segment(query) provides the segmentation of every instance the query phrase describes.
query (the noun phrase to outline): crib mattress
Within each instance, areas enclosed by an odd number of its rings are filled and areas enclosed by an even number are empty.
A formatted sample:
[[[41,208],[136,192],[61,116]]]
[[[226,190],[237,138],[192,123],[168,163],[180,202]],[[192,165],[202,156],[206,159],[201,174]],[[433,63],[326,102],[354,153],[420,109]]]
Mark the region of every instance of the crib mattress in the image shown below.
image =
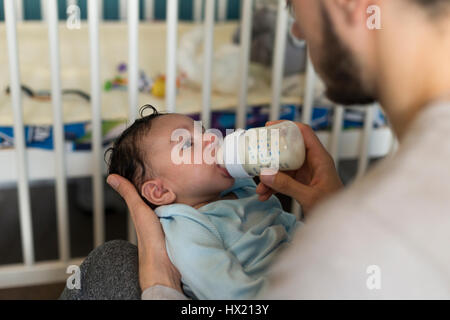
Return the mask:
[[[18,34],[21,83],[37,90],[49,90],[51,86],[48,46],[48,31],[46,25],[39,22],[26,22],[18,25]],[[62,89],[78,89],[90,93],[89,33],[87,25],[83,23],[80,30],[69,30],[64,23],[59,25]],[[100,68],[102,84],[115,76],[117,64],[127,61],[128,51],[127,25],[123,23],[111,23],[105,22],[100,25],[100,45],[101,63]],[[150,75],[165,73],[166,23],[141,23],[139,27],[139,67]],[[124,91],[112,91],[106,92],[102,90],[101,98],[102,118],[111,121],[128,118],[128,93]],[[23,122],[29,125],[51,125],[53,121],[51,102],[35,100],[23,95]],[[91,106],[89,102],[77,96],[63,96],[62,105],[64,123],[90,122],[92,113]],[[251,70],[257,70],[255,87],[248,93],[248,106],[270,104],[272,99],[270,87],[270,69],[264,70],[252,66]],[[202,91],[193,88],[183,87],[178,90],[176,105],[176,112],[188,114],[200,112],[202,107]],[[13,113],[10,96],[6,94],[5,89],[9,84],[9,72],[1,72],[0,78],[0,126],[9,126],[13,125]],[[297,75],[284,81],[284,87],[289,89],[284,91],[281,100],[282,104],[301,104],[304,75]],[[230,43],[237,26],[237,22],[228,22],[215,25],[215,47],[217,48],[226,43]],[[213,111],[236,108],[238,101],[238,94],[227,95],[214,92],[212,96],[211,107]],[[166,110],[165,99],[157,98],[147,93],[140,93],[136,109],[145,104],[151,104],[161,111]],[[179,39],[184,33],[199,25],[194,23],[179,23]],[[7,48],[4,24],[0,24],[0,47]],[[0,63],[7,71],[8,59],[6,49],[0,52]],[[321,88],[317,88],[317,95],[319,95]]]

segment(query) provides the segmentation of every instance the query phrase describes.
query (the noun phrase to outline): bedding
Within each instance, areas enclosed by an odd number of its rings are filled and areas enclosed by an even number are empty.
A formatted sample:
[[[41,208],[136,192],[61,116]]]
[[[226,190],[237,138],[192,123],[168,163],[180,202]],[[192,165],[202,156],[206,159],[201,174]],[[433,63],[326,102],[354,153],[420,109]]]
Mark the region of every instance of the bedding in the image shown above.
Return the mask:
[[[91,150],[91,138],[92,132],[90,122],[82,122],[78,123],[64,124],[64,132],[65,146],[67,151],[82,151]],[[26,144],[28,148],[37,148],[49,150],[53,150],[53,130],[51,125],[26,125],[25,131]],[[126,127],[126,119],[120,120],[102,120],[103,145],[106,147],[117,138]],[[311,125],[314,130],[324,130],[328,129],[332,126],[333,118],[332,108],[325,106],[313,108],[312,119]],[[236,115],[235,111],[227,110],[221,111],[213,111],[211,115],[211,127],[219,129],[225,136],[227,128],[234,128]],[[247,128],[264,126],[269,119],[270,109],[267,105],[265,106],[256,106],[249,108],[247,115]],[[345,110],[344,117],[343,129],[358,128],[363,127],[364,117],[364,113],[359,110]],[[0,150],[14,147],[14,139],[13,128],[10,126],[0,126]],[[297,120],[301,115],[302,108],[295,105],[282,105],[280,112],[280,119],[287,120]],[[375,115],[374,126],[379,127],[386,124],[386,120],[382,113],[380,112]],[[187,114],[195,120],[200,120],[200,113]]]

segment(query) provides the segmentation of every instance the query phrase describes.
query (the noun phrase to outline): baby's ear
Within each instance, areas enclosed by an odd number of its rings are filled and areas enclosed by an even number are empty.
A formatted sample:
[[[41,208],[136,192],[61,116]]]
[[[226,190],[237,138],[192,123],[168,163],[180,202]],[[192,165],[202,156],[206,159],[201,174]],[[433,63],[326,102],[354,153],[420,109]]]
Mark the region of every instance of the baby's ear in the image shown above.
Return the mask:
[[[171,204],[175,201],[176,197],[175,193],[169,188],[165,188],[163,183],[160,179],[149,180],[144,183],[141,188],[141,195],[151,203],[158,206],[163,205]]]

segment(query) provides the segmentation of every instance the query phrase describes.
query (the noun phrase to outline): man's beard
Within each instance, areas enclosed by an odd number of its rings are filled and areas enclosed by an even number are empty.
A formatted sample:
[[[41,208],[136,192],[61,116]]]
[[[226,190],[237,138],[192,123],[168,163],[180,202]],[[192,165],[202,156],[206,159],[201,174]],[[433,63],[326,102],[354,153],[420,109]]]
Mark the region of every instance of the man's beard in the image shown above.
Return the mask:
[[[360,67],[352,53],[342,42],[334,31],[331,19],[325,9],[326,8],[322,8],[322,14],[324,23],[323,40],[323,50],[320,54],[319,67],[324,77],[324,81],[326,85],[326,96],[331,100],[338,104],[347,105],[357,105],[374,103],[376,99],[369,91],[363,87],[361,76]]]

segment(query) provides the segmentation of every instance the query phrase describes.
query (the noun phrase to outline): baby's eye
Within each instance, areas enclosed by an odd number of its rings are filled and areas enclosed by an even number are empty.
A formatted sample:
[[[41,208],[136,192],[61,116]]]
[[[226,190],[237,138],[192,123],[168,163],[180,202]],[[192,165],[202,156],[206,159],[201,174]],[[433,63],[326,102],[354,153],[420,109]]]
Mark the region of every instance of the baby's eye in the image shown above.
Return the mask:
[[[191,147],[192,145],[192,141],[193,140],[190,139],[186,140],[186,141],[182,147],[182,149],[187,149]]]

